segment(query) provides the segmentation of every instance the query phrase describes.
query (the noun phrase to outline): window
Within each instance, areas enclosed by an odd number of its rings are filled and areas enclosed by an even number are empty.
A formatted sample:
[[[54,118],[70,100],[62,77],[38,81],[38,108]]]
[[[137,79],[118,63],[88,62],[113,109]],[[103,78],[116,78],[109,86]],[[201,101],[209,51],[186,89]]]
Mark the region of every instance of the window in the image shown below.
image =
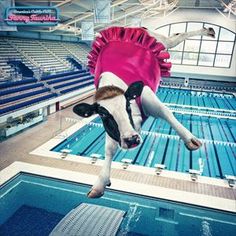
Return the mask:
[[[175,47],[170,50],[177,51],[183,51],[183,47],[184,43],[183,42],[179,44]]]
[[[175,64],[181,64],[182,54],[182,52],[172,52],[171,55],[171,62]]]
[[[185,32],[186,30],[186,23],[179,23],[177,24],[172,24],[170,30],[170,35],[172,35],[178,33]]]
[[[191,22],[187,24],[187,32],[191,31],[195,31],[197,29],[202,29],[203,27],[203,23],[197,23],[195,22],[191,23]],[[191,37],[191,39],[201,39],[201,36],[193,36],[195,37]]]
[[[207,41],[202,41],[201,46],[201,52],[208,53],[215,53],[216,49],[217,41],[211,41],[205,40]]]
[[[192,65],[197,65],[198,54],[196,53],[192,53],[184,52],[183,60],[183,64]]]
[[[226,29],[222,28],[221,28],[219,40],[232,41],[236,40],[235,39],[235,34],[232,32]]]
[[[215,66],[220,67],[228,67],[229,63],[230,63],[231,57],[230,55],[216,55],[215,62]]]
[[[211,67],[218,67],[229,68],[231,63],[232,58],[235,44],[235,33],[220,26],[212,24],[199,22],[184,22],[176,23],[164,26],[156,30],[157,33],[162,34],[166,36],[172,36],[173,34],[193,31],[200,30],[204,27],[205,28],[213,28],[215,32],[215,37],[201,36],[196,36],[190,37],[175,47],[168,50],[171,56],[171,61],[173,64],[194,65],[204,66]]]
[[[185,51],[194,52],[198,52],[199,50],[200,44],[200,40],[186,40],[185,43]]]
[[[217,53],[227,54],[231,54],[231,51],[232,53],[234,43],[232,42],[219,42],[218,44]]]
[[[205,66],[213,66],[214,58],[214,54],[207,54],[201,53],[199,56],[199,58],[198,65]]]
[[[157,33],[165,36],[168,37],[169,33],[169,28],[171,27],[169,25],[164,27],[163,27],[157,30],[159,31]]]

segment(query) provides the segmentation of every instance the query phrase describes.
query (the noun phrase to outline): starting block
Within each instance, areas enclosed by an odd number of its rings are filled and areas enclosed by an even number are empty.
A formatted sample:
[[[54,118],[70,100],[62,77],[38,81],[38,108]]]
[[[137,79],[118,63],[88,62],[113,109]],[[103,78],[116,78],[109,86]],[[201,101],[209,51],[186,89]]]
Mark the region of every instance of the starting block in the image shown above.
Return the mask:
[[[197,177],[201,175],[201,171],[192,169],[189,169],[189,173],[192,181],[195,181],[199,178]]]
[[[162,171],[163,170],[167,167],[163,164],[157,164],[153,167],[157,168],[155,169],[155,173],[158,175],[160,175]]]
[[[132,160],[130,159],[122,159],[121,162],[123,163],[122,166],[123,169],[127,169],[128,167],[132,162]]]
[[[95,164],[97,160],[102,158],[102,155],[95,153],[94,153],[90,155],[91,159],[91,164]]]
[[[62,159],[66,158],[66,156],[72,151],[69,149],[62,149],[61,152],[61,157]]]
[[[225,176],[226,180],[228,181],[229,187],[233,188],[235,186],[236,180],[236,176],[226,175]]]

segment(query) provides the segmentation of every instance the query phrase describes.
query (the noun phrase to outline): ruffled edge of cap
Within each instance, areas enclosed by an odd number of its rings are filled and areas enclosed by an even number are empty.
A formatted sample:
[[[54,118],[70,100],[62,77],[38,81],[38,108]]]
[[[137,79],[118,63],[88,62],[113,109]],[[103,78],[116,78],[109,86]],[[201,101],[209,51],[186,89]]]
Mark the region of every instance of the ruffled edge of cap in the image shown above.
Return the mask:
[[[100,53],[104,46],[113,41],[127,42],[131,42],[152,51],[159,63],[161,71],[161,77],[170,77],[170,69],[172,65],[171,62],[166,62],[165,60],[170,58],[170,54],[165,50],[165,46],[161,43],[157,41],[154,37],[150,36],[146,30],[142,28],[133,28],[115,27],[111,27],[100,32],[101,36],[96,38],[92,45],[92,49],[88,55],[88,66],[92,74],[94,75],[98,57]]]

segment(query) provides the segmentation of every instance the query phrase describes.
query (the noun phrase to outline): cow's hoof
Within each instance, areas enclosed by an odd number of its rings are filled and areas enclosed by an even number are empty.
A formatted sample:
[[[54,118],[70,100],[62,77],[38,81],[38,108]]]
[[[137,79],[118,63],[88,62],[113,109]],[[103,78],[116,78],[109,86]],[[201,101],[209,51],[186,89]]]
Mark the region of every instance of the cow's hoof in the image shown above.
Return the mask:
[[[91,189],[90,192],[87,193],[87,197],[92,198],[99,198],[103,196],[104,194],[104,192],[100,192],[94,189]]]
[[[207,31],[207,35],[210,37],[215,38],[215,32],[213,28],[208,28]]]
[[[185,143],[185,145],[187,148],[187,149],[191,151],[196,150],[200,148],[202,144],[197,138],[192,138],[189,142]]]

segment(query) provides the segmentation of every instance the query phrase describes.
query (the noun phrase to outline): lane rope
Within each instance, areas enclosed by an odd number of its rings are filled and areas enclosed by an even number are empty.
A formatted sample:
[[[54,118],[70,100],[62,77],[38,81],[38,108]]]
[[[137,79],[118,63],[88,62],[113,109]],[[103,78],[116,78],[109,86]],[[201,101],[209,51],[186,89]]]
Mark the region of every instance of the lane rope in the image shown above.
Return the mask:
[[[155,137],[168,139],[175,140],[180,140],[180,137],[176,135],[172,135],[168,134],[158,133],[150,131],[141,131],[141,134],[147,136],[153,136]],[[202,143],[211,144],[219,145],[223,146],[236,147],[236,143],[223,141],[213,140],[203,139],[199,139]],[[103,125],[98,123],[90,122],[87,124],[90,126],[101,128],[103,128]]]

